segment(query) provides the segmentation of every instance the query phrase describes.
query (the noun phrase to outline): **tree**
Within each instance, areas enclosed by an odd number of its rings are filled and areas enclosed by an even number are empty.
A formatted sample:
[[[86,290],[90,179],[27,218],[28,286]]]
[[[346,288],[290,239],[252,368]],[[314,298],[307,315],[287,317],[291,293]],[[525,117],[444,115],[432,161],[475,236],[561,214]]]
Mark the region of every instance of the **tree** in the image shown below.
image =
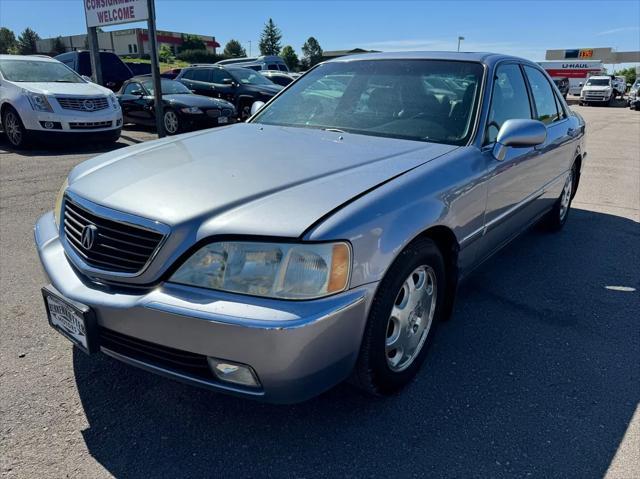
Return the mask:
[[[287,65],[290,71],[297,71],[299,62],[297,55],[294,50],[290,45],[284,46],[281,52],[281,56]]]
[[[246,51],[238,40],[232,39],[226,43],[223,53],[223,56],[228,57],[246,57],[247,55]]]
[[[260,38],[259,48],[262,55],[279,55],[281,48],[280,42],[282,37],[282,34],[280,30],[270,17],[267,23],[266,23]]]
[[[16,40],[14,32],[6,27],[2,27],[0,30],[0,54],[4,54],[11,53],[15,48],[16,44]]]
[[[636,78],[636,71],[635,67],[628,67],[630,68],[622,69],[620,70],[615,72],[614,75],[618,76],[622,76],[625,78],[625,82],[628,83],[632,84],[635,82]]]
[[[25,55],[33,54],[37,53],[37,46],[36,41],[40,39],[39,35],[35,31],[28,27],[22,33],[18,38],[17,45],[19,53]]]
[[[303,46],[302,49],[305,61],[309,68],[314,66],[322,60],[323,51],[318,41],[313,37],[309,37]]]
[[[162,44],[159,49],[158,56],[160,61],[166,63],[172,63],[176,60],[175,59],[173,52],[169,46],[165,44]]]
[[[53,40],[51,51],[50,53],[54,56],[60,54],[65,53],[66,51],[66,47],[61,37],[59,36]]]
[[[178,50],[180,52],[188,50],[206,50],[206,46],[203,40],[196,36],[187,34],[182,37],[182,44]]]

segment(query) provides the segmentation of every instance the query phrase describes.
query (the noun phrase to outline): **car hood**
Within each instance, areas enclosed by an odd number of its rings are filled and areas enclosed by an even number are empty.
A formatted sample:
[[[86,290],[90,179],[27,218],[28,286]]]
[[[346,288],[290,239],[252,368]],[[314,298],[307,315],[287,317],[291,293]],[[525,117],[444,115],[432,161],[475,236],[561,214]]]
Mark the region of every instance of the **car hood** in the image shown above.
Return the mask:
[[[612,88],[608,86],[585,86],[584,85],[583,90],[592,91],[606,91]]]
[[[80,96],[103,95],[107,95],[112,93],[110,90],[94,83],[67,83],[45,82],[21,82],[15,84],[32,92],[49,95],[76,95]]]
[[[449,145],[330,132],[313,129],[280,127],[255,124],[238,124],[231,126],[145,143],[99,156],[77,166],[69,176],[70,191],[97,204],[158,221],[173,227],[189,224],[189,230],[198,230],[197,237],[214,234],[247,234],[298,237],[313,223],[351,199],[417,166],[457,148]]]
[[[178,104],[186,106],[191,106],[203,108],[211,108],[215,107],[224,108],[233,108],[233,105],[224,100],[212,98],[200,95],[190,94],[167,94],[163,95],[163,99],[168,102],[174,104]]]

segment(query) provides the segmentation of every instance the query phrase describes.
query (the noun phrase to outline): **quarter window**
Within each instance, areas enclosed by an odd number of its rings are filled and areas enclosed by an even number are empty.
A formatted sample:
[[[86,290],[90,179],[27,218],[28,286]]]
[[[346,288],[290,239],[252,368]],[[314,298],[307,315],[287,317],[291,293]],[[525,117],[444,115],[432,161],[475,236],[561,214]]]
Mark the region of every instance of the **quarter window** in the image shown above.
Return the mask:
[[[499,130],[507,119],[531,119],[531,109],[528,94],[522,73],[518,65],[514,64],[507,64],[498,67],[495,77],[487,130],[485,143],[490,143],[495,142]]]
[[[544,75],[539,70],[525,65],[525,71],[530,84],[537,112],[537,119],[547,125],[552,123],[560,119],[554,94],[550,84]]]

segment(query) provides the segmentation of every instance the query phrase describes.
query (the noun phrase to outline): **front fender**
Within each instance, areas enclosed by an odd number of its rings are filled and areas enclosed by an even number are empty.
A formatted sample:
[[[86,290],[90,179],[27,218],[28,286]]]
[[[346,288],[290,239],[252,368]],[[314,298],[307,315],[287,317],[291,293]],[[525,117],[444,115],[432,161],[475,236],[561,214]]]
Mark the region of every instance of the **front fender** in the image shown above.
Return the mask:
[[[351,283],[352,287],[381,280],[399,253],[414,239],[428,229],[437,226],[444,226],[453,232],[459,244],[476,230],[481,229],[486,201],[485,167],[482,157],[471,148],[462,148],[410,171],[357,198],[311,228],[302,237],[306,240],[320,240],[347,239],[352,243],[354,256]],[[461,250],[458,266],[472,263],[473,259],[468,257],[471,249]]]

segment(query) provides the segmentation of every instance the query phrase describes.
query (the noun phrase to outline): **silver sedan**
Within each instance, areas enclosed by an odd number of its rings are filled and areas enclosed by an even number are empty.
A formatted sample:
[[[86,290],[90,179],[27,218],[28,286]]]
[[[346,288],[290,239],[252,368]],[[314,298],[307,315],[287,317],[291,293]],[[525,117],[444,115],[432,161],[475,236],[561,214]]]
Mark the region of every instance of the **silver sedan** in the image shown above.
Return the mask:
[[[50,284],[42,289],[50,324],[86,353],[101,352],[150,371],[218,391],[274,402],[297,402],[315,396],[347,378],[372,394],[390,394],[405,386],[419,371],[438,323],[450,317],[458,284],[480,264],[529,226],[541,220],[551,231],[564,227],[586,157],[583,119],[571,111],[547,74],[533,62],[497,54],[411,53],[353,55],[318,65],[264,105],[254,105],[252,118],[246,123],[149,142],[99,156],[74,168],[61,189],[54,210],[40,218],[34,231],[38,252]]]

